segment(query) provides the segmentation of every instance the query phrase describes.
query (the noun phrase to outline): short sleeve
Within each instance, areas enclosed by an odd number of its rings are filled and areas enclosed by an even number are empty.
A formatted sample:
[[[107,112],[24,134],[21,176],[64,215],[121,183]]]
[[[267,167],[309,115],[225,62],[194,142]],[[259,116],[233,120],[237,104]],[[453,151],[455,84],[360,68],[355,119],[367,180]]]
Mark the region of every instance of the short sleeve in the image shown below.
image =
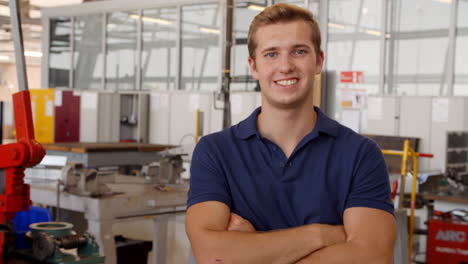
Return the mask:
[[[231,208],[232,201],[226,178],[223,172],[220,159],[216,155],[216,154],[213,142],[210,142],[210,136],[206,136],[201,139],[195,148],[192,158],[190,173],[190,187],[188,197],[187,208],[195,204],[208,201],[216,201],[224,203]]]
[[[365,207],[379,209],[386,211],[394,215],[394,207],[391,198],[391,192],[387,167],[381,151],[375,142],[369,140],[361,150],[362,152],[358,157],[354,171],[354,173],[346,203],[346,208],[357,207]]]

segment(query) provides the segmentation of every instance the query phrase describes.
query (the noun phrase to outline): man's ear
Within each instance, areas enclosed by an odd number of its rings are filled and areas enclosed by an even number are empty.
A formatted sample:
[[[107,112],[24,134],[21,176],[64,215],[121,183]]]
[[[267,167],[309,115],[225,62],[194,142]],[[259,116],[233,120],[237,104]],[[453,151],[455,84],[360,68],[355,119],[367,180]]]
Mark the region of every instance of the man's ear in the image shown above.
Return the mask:
[[[316,75],[321,73],[323,67],[324,61],[324,54],[322,50],[321,49],[319,54],[317,54],[316,63],[316,73],[315,73]]]
[[[256,64],[254,59],[249,56],[248,59],[248,61],[251,73],[253,77],[257,80],[258,80],[258,76]]]

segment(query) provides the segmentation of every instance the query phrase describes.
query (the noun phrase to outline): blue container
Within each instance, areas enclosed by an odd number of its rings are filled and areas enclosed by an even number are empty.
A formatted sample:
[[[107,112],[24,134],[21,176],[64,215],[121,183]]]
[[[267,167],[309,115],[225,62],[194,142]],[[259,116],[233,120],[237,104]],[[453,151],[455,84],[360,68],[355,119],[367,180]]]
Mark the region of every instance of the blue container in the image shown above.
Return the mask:
[[[39,207],[31,206],[29,210],[16,213],[15,217],[13,221],[15,226],[15,231],[14,231],[16,239],[16,249],[31,248],[31,245],[25,242],[25,237],[26,233],[30,230],[29,227],[30,224],[40,222],[48,222],[53,221],[51,213],[49,209]]]

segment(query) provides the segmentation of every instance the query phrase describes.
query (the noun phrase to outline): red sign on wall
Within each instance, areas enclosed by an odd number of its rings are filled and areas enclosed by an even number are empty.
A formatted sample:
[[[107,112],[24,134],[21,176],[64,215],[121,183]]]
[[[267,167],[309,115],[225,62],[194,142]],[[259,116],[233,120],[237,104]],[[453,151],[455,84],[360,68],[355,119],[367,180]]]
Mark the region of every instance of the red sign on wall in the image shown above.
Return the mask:
[[[362,83],[363,72],[357,71],[345,71],[340,73],[340,83]]]

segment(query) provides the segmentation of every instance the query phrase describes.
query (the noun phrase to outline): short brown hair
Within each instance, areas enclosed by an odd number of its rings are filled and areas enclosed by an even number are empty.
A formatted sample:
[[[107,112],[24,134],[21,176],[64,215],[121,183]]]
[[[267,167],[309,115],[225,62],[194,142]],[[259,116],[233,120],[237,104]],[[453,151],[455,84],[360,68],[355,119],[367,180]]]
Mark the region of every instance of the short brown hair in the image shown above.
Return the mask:
[[[255,35],[258,29],[262,26],[284,22],[284,23],[302,20],[311,26],[311,35],[316,54],[319,54],[321,50],[321,39],[320,30],[318,25],[310,11],[292,4],[283,3],[279,3],[266,8],[254,18],[249,27],[248,40],[248,46],[249,56],[253,59],[255,59],[255,50],[257,46],[256,37]]]

